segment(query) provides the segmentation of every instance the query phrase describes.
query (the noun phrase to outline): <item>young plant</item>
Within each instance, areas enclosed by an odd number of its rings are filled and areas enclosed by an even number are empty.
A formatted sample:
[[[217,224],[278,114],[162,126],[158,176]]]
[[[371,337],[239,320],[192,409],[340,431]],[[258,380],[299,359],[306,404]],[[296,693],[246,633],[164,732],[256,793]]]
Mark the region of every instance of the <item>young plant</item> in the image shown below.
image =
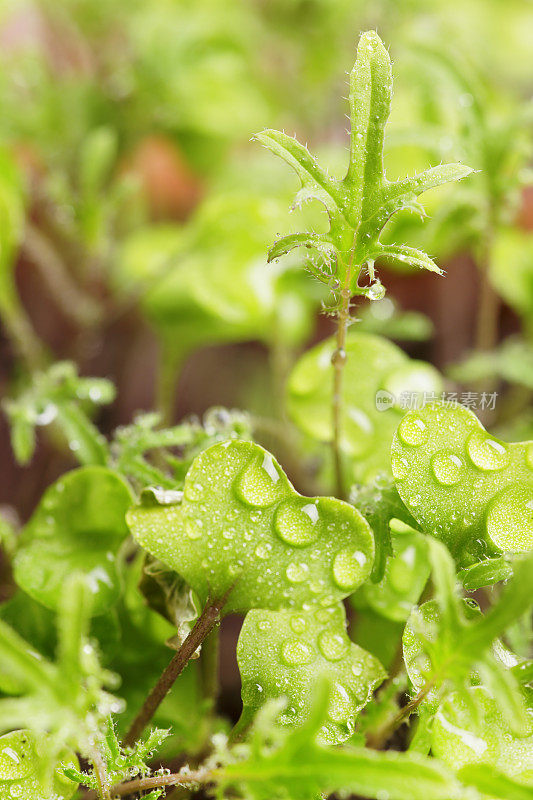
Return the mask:
[[[330,288],[332,295],[331,311],[337,316],[336,349],[332,356],[334,386],[332,407],[333,451],[338,494],[343,497],[346,491],[341,458],[343,403],[343,377],[346,358],[346,333],[351,320],[351,296],[360,295],[375,299],[383,297],[384,289],[375,276],[375,259],[386,259],[441,273],[440,269],[430,257],[421,251],[403,244],[385,245],[379,242],[380,234],[392,215],[402,210],[422,211],[416,198],[430,188],[465,177],[473,170],[460,164],[439,165],[412,177],[390,182],[385,175],[383,156],[385,128],[390,111],[392,92],[392,72],[389,54],[377,34],[370,30],[361,36],[358,46],[356,62],[350,76],[349,98],[351,127],[349,166],[342,181],[332,177],[296,139],[278,131],[266,130],[256,135],[255,139],[294,168],[302,184],[295,202],[317,200],[325,206],[329,221],[329,229],[324,233],[309,232],[288,235],[279,240],[269,251],[269,260],[274,260],[295,248],[303,246],[314,251],[317,256],[307,264],[311,274]],[[359,281],[367,273],[371,285],[362,285]]]

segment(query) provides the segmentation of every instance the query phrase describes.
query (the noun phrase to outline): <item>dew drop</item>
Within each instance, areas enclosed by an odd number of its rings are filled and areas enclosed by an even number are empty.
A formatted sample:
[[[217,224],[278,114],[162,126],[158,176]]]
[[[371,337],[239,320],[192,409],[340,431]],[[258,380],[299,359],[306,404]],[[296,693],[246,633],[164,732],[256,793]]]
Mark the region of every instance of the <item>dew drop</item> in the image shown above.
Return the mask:
[[[203,499],[204,491],[204,487],[201,483],[197,481],[194,482],[186,482],[185,491],[185,495],[186,499],[192,502],[197,502]]]
[[[487,533],[493,543],[504,552],[527,552],[533,549],[533,487],[521,484],[517,484],[507,488],[497,495],[490,504],[487,516]]]
[[[271,628],[271,624],[270,620],[265,619],[258,622],[257,626],[259,630],[264,632],[270,630]]]
[[[417,447],[423,444],[427,439],[429,434],[427,429],[427,425],[419,415],[415,413],[408,413],[401,421],[398,428],[398,436],[405,445],[410,446]]]
[[[279,470],[270,454],[264,453],[253,457],[237,478],[234,485],[234,491],[239,499],[250,506],[261,507],[268,507],[278,500],[282,491],[282,483]]]
[[[289,564],[286,570],[286,575],[288,580],[292,583],[301,583],[307,578],[309,571],[308,565],[304,563],[298,563],[294,562]]]
[[[531,469],[533,470],[533,443],[527,444],[525,458],[527,466]]]
[[[261,702],[263,693],[263,687],[261,684],[253,682],[248,682],[242,685],[241,693],[243,704],[246,706],[256,706]]]
[[[201,520],[187,520],[185,523],[185,531],[187,536],[192,540],[199,539],[202,535],[202,526],[203,524]]]
[[[461,479],[463,470],[463,463],[459,456],[452,452],[443,450],[434,454],[431,460],[431,468],[434,476],[441,485],[448,486],[453,486],[459,483]]]
[[[367,556],[361,551],[346,548],[338,553],[335,557],[333,564],[333,578],[338,587],[344,590],[351,590],[358,586],[361,582],[363,575],[366,574],[366,568]]]
[[[483,431],[476,431],[472,433],[467,442],[467,448],[468,454],[473,464],[480,469],[484,471],[491,471],[503,469],[509,462],[509,454],[507,446],[491,437],[490,435]]]
[[[330,661],[337,661],[343,658],[346,654],[348,650],[348,643],[345,637],[340,634],[327,631],[323,631],[318,638],[318,644],[320,651],[325,658]]]
[[[264,560],[268,558],[269,556],[269,552],[270,548],[265,544],[261,544],[256,547],[255,551],[255,555],[259,558]]]
[[[312,543],[318,538],[320,527],[317,523],[319,519],[318,509],[315,503],[304,500],[291,499],[281,504],[277,510],[274,524],[276,532],[284,542],[294,547],[303,547]]]
[[[408,463],[406,459],[393,454],[391,461],[391,467],[393,476],[397,480],[403,480],[407,476],[408,470]]]
[[[332,721],[340,723],[346,722],[354,713],[354,704],[347,689],[341,683],[334,683],[328,707],[328,716]]]
[[[298,666],[310,663],[313,659],[313,653],[307,644],[297,639],[287,639],[282,644],[280,653],[281,659],[287,666]]]
[[[296,614],[295,616],[291,617],[290,622],[290,626],[293,631],[298,634],[302,634],[306,629],[307,625],[305,618]]]

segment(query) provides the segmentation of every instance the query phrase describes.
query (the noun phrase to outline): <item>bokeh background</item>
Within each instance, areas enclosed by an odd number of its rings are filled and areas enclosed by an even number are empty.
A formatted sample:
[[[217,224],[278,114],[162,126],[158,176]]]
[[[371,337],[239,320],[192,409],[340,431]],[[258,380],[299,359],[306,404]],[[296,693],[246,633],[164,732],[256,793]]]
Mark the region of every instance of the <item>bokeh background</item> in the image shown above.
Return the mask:
[[[103,433],[130,421],[138,410],[157,408],[168,422],[220,405],[248,409],[260,417],[275,418],[285,375],[299,353],[334,330],[332,319],[322,313],[323,291],[305,272],[301,255],[267,266],[265,253],[277,234],[300,228],[302,214],[323,225],[319,210],[310,207],[287,214],[298,182],[287,168],[249,139],[265,126],[293,131],[340,174],[347,158],[346,85],[360,31],[375,27],[390,49],[395,69],[395,94],[387,150],[387,169],[391,178],[446,160],[461,160],[483,171],[467,186],[451,186],[427,194],[427,220],[405,214],[387,230],[390,242],[407,234],[409,243],[424,246],[448,273],[442,279],[428,273],[380,269],[387,296],[381,303],[360,302],[360,327],[399,339],[410,355],[429,360],[470,388],[486,379],[506,394],[496,422],[508,429],[530,430],[530,395],[533,384],[533,195],[528,188],[530,162],[533,23],[532,0],[68,0],[0,0],[0,317],[0,392],[7,397],[22,389],[27,375],[55,360],[74,360],[82,375],[109,377],[117,386],[117,400],[94,414]],[[0,420],[0,503],[26,521],[46,485],[75,462],[71,454],[43,430],[30,465],[18,467],[12,455],[7,420]],[[480,331],[479,306],[483,293],[490,318]],[[457,367],[476,345],[483,352],[463,367]]]

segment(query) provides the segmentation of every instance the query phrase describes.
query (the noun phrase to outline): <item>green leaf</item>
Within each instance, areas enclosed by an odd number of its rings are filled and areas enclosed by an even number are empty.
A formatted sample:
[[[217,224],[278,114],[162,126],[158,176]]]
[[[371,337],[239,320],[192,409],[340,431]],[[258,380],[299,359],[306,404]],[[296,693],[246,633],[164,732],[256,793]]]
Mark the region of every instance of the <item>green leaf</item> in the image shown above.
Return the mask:
[[[390,444],[395,430],[407,407],[420,399],[420,393],[442,391],[442,381],[438,372],[430,365],[420,361],[412,361],[395,345],[386,339],[370,334],[351,331],[347,337],[343,384],[343,411],[341,448],[351,468],[352,480],[365,483],[373,479],[379,473],[390,474]],[[311,438],[323,442],[330,442],[333,436],[331,412],[333,389],[333,376],[331,358],[337,346],[334,337],[330,337],[305,353],[296,364],[288,380],[288,411],[293,421]]]
[[[229,441],[208,448],[195,459],[186,477],[183,502],[164,506],[140,505],[130,509],[127,518],[132,534],[143,547],[181,575],[197,593],[204,604],[210,598],[221,598],[231,591],[224,611],[246,611],[254,607],[276,609],[284,606],[323,605],[333,604],[349,594],[363,582],[370,572],[374,551],[371,529],[358,511],[348,504],[333,498],[304,498],[293,489],[281,468],[268,452],[251,442]],[[316,593],[310,592],[310,585],[316,585]]]
[[[358,508],[367,520],[374,533],[376,552],[371,578],[373,582],[377,583],[383,579],[388,558],[393,552],[390,526],[393,519],[399,520],[409,527],[416,526],[416,522],[401,500],[396,489],[393,479],[380,474],[376,477],[372,483],[364,484],[355,484],[352,488],[349,501]],[[422,566],[419,562],[417,569]],[[420,574],[425,571],[422,567]],[[400,540],[396,543],[400,546]]]
[[[86,576],[92,595],[93,614],[99,614],[115,602],[120,591],[117,563],[117,553],[121,543],[128,533],[124,516],[131,502],[131,493],[126,483],[108,468],[95,466],[81,468],[67,473],[46,490],[36,511],[22,532],[17,552],[14,559],[14,573],[17,583],[31,596],[51,609],[57,609],[62,587],[67,576],[78,571]]]
[[[472,764],[459,769],[458,776],[464,783],[473,787],[484,795],[498,798],[501,800],[530,800],[533,796],[533,789],[529,786],[518,783],[499,773],[492,765],[486,764],[480,765]]]
[[[381,258],[395,262],[399,262],[402,266],[406,265],[428,270],[440,274],[444,273],[433,260],[425,253],[415,248],[404,245],[383,245],[375,254],[374,258]]]
[[[373,259],[384,250],[378,238],[391,216],[401,210],[421,210],[415,199],[429,188],[465,177],[473,171],[460,164],[439,165],[415,176],[390,183],[385,176],[383,160],[385,128],[390,111],[392,92],[392,74],[390,57],[379,36],[373,31],[367,31],[360,36],[356,61],[350,76],[350,157],[346,176],[341,181],[331,177],[301,143],[281,132],[268,130],[256,135],[258,141],[283,160],[296,172],[303,186],[295,200],[316,199],[325,205],[331,225],[327,233],[292,236],[274,246],[270,257],[276,257],[299,245],[331,249],[330,268],[323,270],[322,278],[337,293],[339,283],[345,284],[347,274],[352,294],[365,294],[366,290],[357,285],[363,265],[368,264],[368,272],[373,277]],[[389,252],[407,260],[407,255],[417,266],[436,271],[440,270],[426,255],[413,249],[398,250]]]
[[[327,678],[332,687],[327,710],[327,717],[319,732],[318,740],[327,744],[336,744],[350,738],[354,731],[357,714],[369,701],[373,691],[385,677],[385,672],[377,659],[350,641],[346,633],[345,611],[342,605],[311,611],[269,611],[256,609],[248,612],[241,630],[237,647],[237,658],[242,681],[243,712],[239,725],[246,728],[258,710],[270,699],[286,697],[287,703],[277,719],[281,725],[299,725],[308,717],[313,701],[316,682],[322,675]]]
[[[99,378],[80,378],[77,374],[77,368],[72,362],[56,362],[46,371],[33,373],[31,385],[17,397],[4,401],[4,407],[11,424],[11,438],[14,451],[18,461],[24,464],[31,459],[35,445],[35,429],[53,424],[59,427],[66,438],[70,448],[81,464],[106,464],[108,460],[107,442],[87,415],[87,407],[110,403],[115,397],[114,387],[109,381]]]
[[[62,772],[63,768],[77,768],[78,762],[74,753],[65,749],[58,755],[58,763],[50,769],[47,748],[47,737],[36,737],[28,730],[17,730],[0,737],[0,797],[10,800],[14,798],[20,800],[67,800],[73,796],[77,789],[77,784],[66,778]]]
[[[394,437],[391,454],[392,467],[400,496],[424,530],[445,542],[453,554],[464,559],[466,550],[470,549],[479,558],[489,551],[495,554],[499,551],[514,553],[527,552],[533,548],[533,442],[505,443],[490,435],[469,409],[455,404],[430,404],[419,410],[409,412],[402,420]]]
[[[506,580],[513,574],[513,568],[507,557],[500,557],[486,559],[462,570],[459,576],[467,592],[473,592],[480,588],[492,585],[501,581]]]
[[[419,600],[428,579],[430,570],[427,554],[427,547],[425,537],[415,531],[392,534],[392,552],[386,563],[384,574],[380,581],[375,583],[366,582],[351,599],[356,608],[369,607],[390,620],[398,622],[406,621],[413,607]],[[369,518],[370,525],[375,529]]]
[[[169,340],[173,350],[184,358],[193,348],[210,343],[256,339],[269,343],[283,330],[284,341],[297,344],[303,341],[311,329],[313,311],[320,301],[302,274],[295,275],[292,260],[266,268],[266,252],[270,241],[286,228],[286,197],[248,190],[212,192],[199,208],[185,230],[180,226],[152,226],[140,230],[126,239],[119,254],[119,265],[115,279],[120,291],[131,293],[133,284],[141,294],[143,309],[162,337]],[[291,315],[282,312],[286,303],[291,303]]]
[[[432,734],[432,750],[434,755],[447,765],[456,770],[472,763],[486,764],[515,779],[531,783],[533,776],[533,727],[530,720],[528,733],[521,737],[513,735],[503,717],[497,703],[483,687],[473,687],[467,690],[475,705],[476,713],[472,714],[472,703],[466,703],[463,697],[451,693],[441,705],[433,721]]]
[[[243,758],[241,745],[240,757],[215,772],[215,780],[226,794],[231,787],[252,800],[304,800],[334,793],[347,793],[378,800],[386,796],[391,800],[450,800],[464,796],[464,788],[457,782],[452,773],[437,761],[414,754],[383,752],[357,747],[337,748],[326,748],[315,743],[316,735],[326,715],[329,698],[320,682],[315,689],[316,700],[307,723],[282,736],[267,721],[264,716],[258,720],[251,743]],[[278,713],[275,707],[271,713]],[[272,747],[272,740],[278,744]]]

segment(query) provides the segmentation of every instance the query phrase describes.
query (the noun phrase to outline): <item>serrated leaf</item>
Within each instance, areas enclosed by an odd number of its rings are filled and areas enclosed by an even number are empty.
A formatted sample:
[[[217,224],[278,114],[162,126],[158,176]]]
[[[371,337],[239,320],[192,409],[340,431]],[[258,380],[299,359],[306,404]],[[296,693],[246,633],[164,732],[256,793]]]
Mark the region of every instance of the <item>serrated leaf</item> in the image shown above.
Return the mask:
[[[380,249],[375,252],[374,258],[382,258],[398,262],[402,265],[407,265],[412,266],[441,274],[444,273],[433,260],[424,252],[415,248],[404,245],[383,245]]]
[[[117,568],[117,550],[128,532],[125,520],[125,514],[131,502],[131,493],[126,483],[112,471],[104,467],[93,466],[80,468],[67,473],[46,490],[36,511],[22,532],[13,564],[16,581],[28,594],[51,609],[57,609],[62,588],[67,576],[77,571],[86,576],[92,595],[93,613],[99,614],[116,601],[120,590]]]
[[[375,31],[367,31],[360,36],[356,61],[350,76],[350,157],[346,176],[341,181],[331,177],[301,143],[281,132],[269,130],[256,135],[258,141],[286,162],[296,173],[303,184],[296,201],[312,198],[324,203],[331,224],[328,233],[319,238],[332,246],[330,287],[335,291],[348,280],[352,294],[365,294],[357,282],[364,264],[371,264],[376,252],[382,248],[378,238],[391,216],[401,210],[420,210],[415,198],[428,189],[446,182],[464,178],[473,170],[460,164],[439,165],[415,176],[390,183],[385,176],[383,160],[385,128],[390,111],[392,92],[392,72],[389,54]],[[410,257],[421,266],[438,272],[435,263],[422,253],[413,251]],[[308,246],[309,238],[302,235],[290,239],[291,248],[300,244]],[[289,249],[281,243],[275,251],[280,256]]]
[[[490,553],[505,552],[523,553],[533,549],[533,442],[506,443],[490,435],[470,410],[457,404],[430,404],[421,409],[409,412],[400,423],[392,443],[391,458],[393,472],[401,498],[424,530],[445,542],[455,556],[464,558],[469,550],[478,558]]]
[[[268,452],[251,442],[229,441],[208,448],[195,459],[186,476],[183,503],[159,507],[139,505],[129,510],[127,518],[132,534],[145,549],[182,575],[204,604],[208,598],[221,598],[230,592],[224,611],[246,611],[254,607],[276,609],[285,606],[332,604],[346,596],[363,582],[370,572],[374,551],[371,529],[358,511],[348,504],[333,498],[304,498],[294,490],[281,468]],[[319,587],[315,595],[309,592],[311,583]]]
[[[360,747],[326,748],[315,743],[316,735],[326,716],[330,693],[318,682],[315,693],[316,700],[306,723],[281,737],[272,722],[267,725],[265,718],[258,721],[246,756],[238,758],[215,772],[214,776],[222,791],[227,793],[231,786],[253,800],[303,800],[331,794],[350,794],[380,800],[386,796],[391,800],[454,800],[464,796],[464,787],[459,784],[451,772],[435,759],[429,759],[418,755],[394,752],[380,752]],[[277,743],[272,747],[272,740]]]
[[[423,362],[410,360],[398,347],[386,339],[370,334],[351,331],[347,335],[342,402],[343,414],[341,448],[352,469],[352,480],[365,483],[373,479],[378,473],[390,474],[390,444],[394,431],[405,412],[401,405],[416,402],[424,392],[440,392],[442,387],[441,377],[433,367]],[[330,337],[305,353],[293,369],[287,385],[289,416],[312,439],[329,443],[333,436],[331,410],[333,390],[331,358],[337,346],[334,337]]]
[[[306,719],[312,706],[316,682],[322,675],[327,678],[332,687],[325,720],[318,734],[318,741],[328,744],[336,744],[346,740],[353,734],[357,715],[370,699],[373,691],[385,677],[385,671],[376,658],[350,641],[346,633],[345,611],[342,605],[310,611],[269,611],[256,609],[248,612],[241,630],[237,647],[237,657],[242,683],[243,712],[239,724],[240,728],[246,728],[260,708],[269,700],[282,697],[287,701],[278,718],[281,725],[299,725]]]

